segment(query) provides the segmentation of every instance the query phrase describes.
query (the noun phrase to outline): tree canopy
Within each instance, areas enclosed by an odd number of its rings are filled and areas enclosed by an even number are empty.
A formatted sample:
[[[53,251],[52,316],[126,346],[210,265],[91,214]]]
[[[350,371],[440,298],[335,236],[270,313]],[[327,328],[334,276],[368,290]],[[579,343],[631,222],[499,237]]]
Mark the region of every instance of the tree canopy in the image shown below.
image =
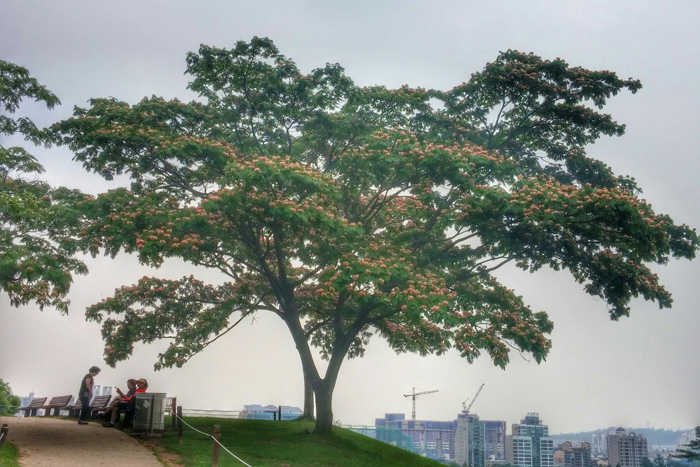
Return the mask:
[[[597,110],[615,93],[641,89],[638,81],[620,79],[610,71],[595,72],[515,51],[504,52],[467,82],[448,91],[356,86],[339,65],[328,64],[305,75],[266,38],[255,38],[226,50],[207,46],[187,55],[190,89],[200,94],[200,101],[185,103],[154,96],[132,105],[113,98],[93,98],[88,108],[76,108],[72,118],[53,126],[54,138],[72,149],[85,168],[108,179],[126,173],[133,184],[75,203],[81,219],[68,252],[136,253],[143,264],[158,267],[172,257],[222,272],[222,282],[208,285],[191,274],[176,281],[147,276],[87,309],[87,318],[102,322],[106,362],[111,365],[130,357],[134,343],[171,339],[155,367],[180,366],[247,316],[265,311],[281,317],[292,335],[316,403],[317,433],[327,432],[332,426],[332,393],[344,357],[361,356],[372,335],[383,337],[396,352],[444,353],[453,348],[470,362],[485,351],[497,366],[505,367],[512,349],[532,355],[538,363],[548,355],[552,325],[545,312],[533,312],[518,294],[498,281],[493,272],[509,262],[528,272],[542,268],[567,269],[589,294],[603,298],[613,319],[630,314],[630,300],[639,296],[669,308],[672,299],[648,266],[675,257],[693,258],[699,242],[694,231],[653,210],[639,195],[632,179],[615,175],[608,166],[585,155],[585,147],[603,135],[621,135],[625,128]],[[326,373],[319,373],[310,348],[315,347],[328,362]]]
[[[77,191],[61,188],[54,189],[36,177],[45,171],[41,164],[25,148],[17,146],[7,147],[0,145],[0,289],[7,293],[14,306],[35,302],[42,308],[48,305],[67,313],[68,302],[66,298],[74,273],[83,274],[88,271],[83,263],[72,256],[60,246],[66,227],[78,219],[71,206],[83,196]],[[13,118],[9,115],[17,111],[23,99],[33,99],[45,103],[49,109],[60,103],[58,98],[29,74],[28,70],[20,66],[0,60],[0,135],[20,134],[33,144],[49,144],[50,140],[45,131],[40,129],[27,117]]]

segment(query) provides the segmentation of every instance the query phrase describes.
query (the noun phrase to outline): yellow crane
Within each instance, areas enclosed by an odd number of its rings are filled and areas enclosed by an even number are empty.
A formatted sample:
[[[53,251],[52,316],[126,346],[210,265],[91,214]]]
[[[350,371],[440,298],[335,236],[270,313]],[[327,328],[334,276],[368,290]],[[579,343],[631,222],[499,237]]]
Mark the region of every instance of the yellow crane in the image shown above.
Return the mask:
[[[412,392],[412,393],[402,395],[405,397],[411,397],[412,399],[412,420],[415,421],[416,417],[416,396],[421,395],[438,392],[438,390],[430,390],[426,391],[416,392],[415,387],[413,387]]]

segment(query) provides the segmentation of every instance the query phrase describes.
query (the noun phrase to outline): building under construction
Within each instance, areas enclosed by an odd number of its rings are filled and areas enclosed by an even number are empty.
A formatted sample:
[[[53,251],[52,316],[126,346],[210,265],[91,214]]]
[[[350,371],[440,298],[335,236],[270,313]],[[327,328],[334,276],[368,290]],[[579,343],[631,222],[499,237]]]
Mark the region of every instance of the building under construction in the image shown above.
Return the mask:
[[[386,413],[384,417],[375,419],[374,431],[367,428],[363,431],[355,427],[349,427],[354,431],[361,432],[376,439],[402,448],[440,462],[475,467],[491,466],[505,463],[504,454],[505,421],[480,421],[477,414],[459,413],[455,421],[408,420],[404,413]],[[489,448],[499,454],[487,455],[487,438],[491,439]],[[493,435],[494,427],[498,427],[499,436]]]
[[[484,386],[483,383],[473,396],[462,402],[462,411],[453,421],[416,420],[416,397],[438,392],[438,390],[418,391],[414,387],[411,392],[403,396],[412,398],[412,408],[411,419],[406,419],[405,413],[386,413],[384,417],[375,419],[374,429],[367,427],[347,427],[353,430],[428,458],[445,463],[476,467],[491,467],[505,463],[505,421],[480,421],[478,415],[469,412]]]
[[[412,452],[435,460],[448,461],[453,460],[454,436],[457,425],[457,421],[406,420],[404,413],[387,413],[384,418],[375,419],[376,436],[378,440],[394,444],[389,437],[395,437],[394,433],[399,432],[404,436],[412,440]]]

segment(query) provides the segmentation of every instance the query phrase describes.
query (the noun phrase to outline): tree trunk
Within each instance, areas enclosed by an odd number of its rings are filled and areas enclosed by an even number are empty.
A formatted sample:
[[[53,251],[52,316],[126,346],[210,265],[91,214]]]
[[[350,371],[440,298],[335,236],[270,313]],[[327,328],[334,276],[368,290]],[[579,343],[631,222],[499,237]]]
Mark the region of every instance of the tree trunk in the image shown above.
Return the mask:
[[[285,321],[295,342],[301,361],[304,374],[305,392],[304,410],[306,415],[307,403],[311,404],[310,399],[306,397],[307,381],[313,389],[316,406],[316,422],[313,432],[315,434],[329,434],[333,425],[332,397],[340,368],[354,338],[365,323],[358,320],[353,325],[350,330],[336,340],[334,347],[332,351],[324,378],[321,378],[315,364],[307,339],[297,316],[286,316]]]
[[[317,414],[316,423],[313,432],[315,434],[329,434],[333,425],[332,400],[332,396],[334,384],[330,385],[325,383],[327,381],[321,381],[314,390],[316,402]]]
[[[334,349],[330,357],[326,373],[324,378],[317,381],[313,381],[313,385],[316,403],[316,423],[313,434],[326,434],[330,433],[333,423],[332,398],[340,368],[344,360],[349,347],[349,340],[346,335],[344,340],[339,342]]]
[[[297,350],[299,354],[302,365],[304,382],[304,409],[303,418],[314,419],[314,391],[322,381],[316,367],[307,341],[302,328],[297,318],[291,317],[285,317],[285,321],[295,342]]]
[[[314,393],[313,388],[310,377],[308,376],[306,371],[304,371],[304,402],[303,413],[302,417],[306,419],[313,420],[314,418]]]
[[[312,389],[312,394],[315,399],[316,423],[313,432],[315,434],[329,434],[333,425],[332,397],[341,364],[347,351],[347,346],[341,346],[333,350],[324,379],[321,378],[317,370],[307,342],[302,332],[296,335],[293,330],[292,334],[296,341],[304,372],[305,392],[305,416],[308,404],[312,407],[308,410],[313,414],[314,399],[306,396],[307,386]],[[290,326],[294,331],[295,326]]]

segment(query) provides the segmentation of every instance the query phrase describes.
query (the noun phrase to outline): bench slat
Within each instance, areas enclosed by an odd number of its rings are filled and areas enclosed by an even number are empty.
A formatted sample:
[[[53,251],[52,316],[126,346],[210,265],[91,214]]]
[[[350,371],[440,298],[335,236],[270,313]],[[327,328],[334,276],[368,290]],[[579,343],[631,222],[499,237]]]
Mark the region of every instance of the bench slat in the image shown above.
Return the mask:
[[[53,397],[48,404],[45,405],[39,408],[45,409],[45,416],[49,416],[54,408],[54,415],[58,415],[60,410],[68,405],[72,397],[71,395],[61,396]]]
[[[68,396],[61,396],[52,398],[49,403],[40,408],[45,408],[62,407],[67,406],[70,401],[72,397],[71,395],[66,395]]]
[[[94,397],[90,405],[91,410],[92,409],[99,409],[105,407],[109,404],[110,400],[113,397],[110,395],[104,395],[102,396],[98,396]]]
[[[41,407],[46,401],[48,397],[44,397],[42,398],[34,398],[28,406],[24,407],[20,407],[20,410],[30,409],[37,408]]]
[[[31,415],[29,414],[36,416],[37,410],[43,406],[47,399],[47,396],[42,398],[34,398],[28,406],[18,408],[19,412],[24,411],[26,417]]]

